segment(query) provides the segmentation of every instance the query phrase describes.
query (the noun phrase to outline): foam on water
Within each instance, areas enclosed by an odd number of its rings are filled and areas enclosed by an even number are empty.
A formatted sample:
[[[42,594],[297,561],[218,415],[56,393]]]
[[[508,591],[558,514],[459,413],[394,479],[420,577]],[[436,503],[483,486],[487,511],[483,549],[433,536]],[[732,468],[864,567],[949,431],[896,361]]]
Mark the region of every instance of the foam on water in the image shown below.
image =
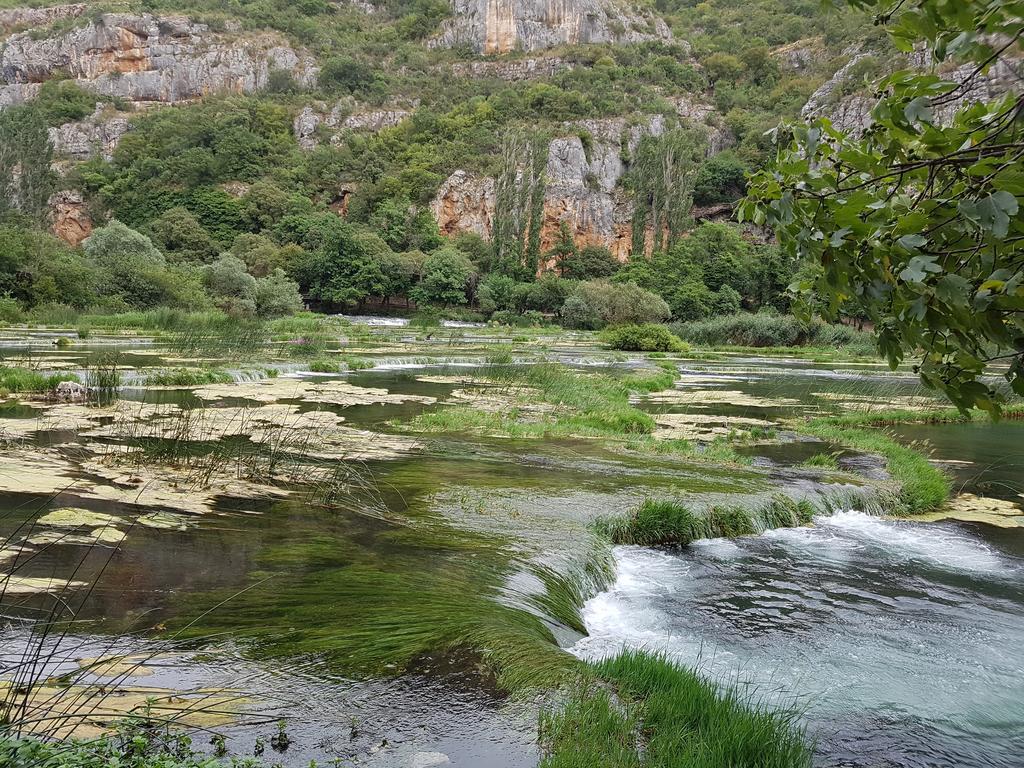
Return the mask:
[[[893,560],[919,560],[946,569],[998,573],[1016,569],[987,544],[968,536],[954,524],[926,524],[908,523],[885,520],[857,511],[842,511],[814,520],[819,527],[836,530],[879,551]]]
[[[818,517],[813,527],[776,530],[732,541],[707,539],[677,551],[618,546],[614,551],[619,575],[611,588],[588,601],[582,614],[589,634],[569,649],[582,658],[599,659],[629,647],[661,651],[687,665],[697,667],[722,684],[748,686],[753,695],[800,706],[819,745],[820,766],[965,766],[1011,766],[1021,740],[1012,735],[1024,721],[1024,659],[1018,650],[1024,642],[1024,572],[1020,559],[1001,552],[966,529],[953,524],[920,524],[880,519],[856,511]]]

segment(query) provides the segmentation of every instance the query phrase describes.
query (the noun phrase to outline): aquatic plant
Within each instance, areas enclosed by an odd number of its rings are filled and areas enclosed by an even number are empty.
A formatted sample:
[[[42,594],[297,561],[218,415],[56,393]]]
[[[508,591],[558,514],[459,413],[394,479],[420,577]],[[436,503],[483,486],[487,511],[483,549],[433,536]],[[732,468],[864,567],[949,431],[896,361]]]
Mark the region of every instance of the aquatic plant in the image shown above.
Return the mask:
[[[599,518],[595,523],[595,530],[615,544],[631,544],[647,546],[666,545],[686,545],[698,539],[749,535],[773,528],[794,527],[809,523],[816,508],[810,499],[795,499],[779,494],[753,507],[714,505],[704,509],[695,509],[672,499],[646,499],[629,513],[619,516]]]
[[[403,426],[414,431],[447,432],[477,432],[517,437],[568,436],[608,437],[647,434],[654,430],[655,424],[651,416],[630,404],[630,393],[657,391],[671,386],[676,377],[675,370],[646,371],[615,376],[601,373],[581,372],[560,364],[546,362],[527,366],[513,365],[511,351],[500,350],[490,354],[483,374],[489,383],[506,386],[504,394],[509,398],[509,407],[499,413],[463,406],[449,407],[419,415]],[[537,402],[551,405],[547,410],[537,411]]]
[[[837,454],[833,452],[831,453],[818,453],[811,456],[799,464],[803,467],[838,470],[839,466]]]
[[[115,766],[129,765],[133,768],[256,768],[262,764],[252,759],[225,758],[226,749],[213,758],[192,748],[192,739],[186,733],[168,728],[166,724],[141,717],[129,717],[115,724],[112,733],[96,738],[53,742],[32,738],[0,738],[0,764],[10,768],[109,768]],[[223,744],[223,736],[213,734],[218,744]]]
[[[915,448],[904,445],[880,430],[852,428],[840,418],[837,422],[827,418],[814,419],[796,426],[799,431],[826,441],[865,453],[881,456],[897,490],[896,499],[900,508],[889,510],[895,513],[918,514],[937,509],[948,499],[951,491],[951,482],[948,475],[931,463],[926,455]]]
[[[146,384],[150,386],[171,386],[188,387],[219,383],[229,383],[234,380],[230,373],[217,369],[204,369],[184,367],[177,367],[149,374],[146,378]]]
[[[88,388],[90,399],[99,404],[107,404],[116,399],[121,386],[122,380],[120,366],[120,355],[115,352],[106,352],[95,357],[85,369],[85,383]]]
[[[78,381],[78,377],[72,374],[63,373],[59,374],[44,374],[27,368],[0,366],[0,392],[15,393],[44,393],[52,390],[62,381]]]
[[[776,711],[739,693],[736,689],[726,689],[659,654],[628,650],[592,665],[593,677],[578,684],[561,708],[541,714],[540,741],[544,753],[539,768],[590,768],[609,765],[618,768],[724,768],[810,768],[812,750],[793,710]]]
[[[317,373],[338,373],[341,369],[337,361],[327,358],[319,358],[312,360],[309,364],[309,371]]]

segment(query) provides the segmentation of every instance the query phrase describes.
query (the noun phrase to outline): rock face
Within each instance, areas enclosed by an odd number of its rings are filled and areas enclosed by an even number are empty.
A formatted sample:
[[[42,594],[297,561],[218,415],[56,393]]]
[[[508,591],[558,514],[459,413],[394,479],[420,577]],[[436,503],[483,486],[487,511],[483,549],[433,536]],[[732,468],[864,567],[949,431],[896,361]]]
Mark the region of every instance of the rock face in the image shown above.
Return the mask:
[[[559,57],[536,58],[459,62],[451,66],[450,71],[455,77],[486,78],[493,77],[509,82],[513,82],[542,77],[549,77],[574,68],[574,63]]]
[[[0,55],[0,84],[15,85],[39,83],[58,75],[74,77],[86,89],[131,101],[172,103],[192,99],[214,92],[253,92],[266,86],[271,70],[285,70],[304,86],[315,82],[317,69],[311,56],[296,51],[276,34],[262,34],[231,41],[209,31],[206,25],[191,22],[186,18],[111,13],[102,15],[99,20],[52,38],[35,39],[29,32],[10,36]]]
[[[808,118],[827,117],[837,129],[853,135],[861,135],[872,123],[870,112],[877,99],[861,90],[848,95],[840,95],[864,85],[851,81],[850,74],[859,63],[871,55],[863,52],[848,52],[851,56],[847,63],[811,95],[802,110],[802,116]],[[1010,92],[1019,92],[1021,87],[1020,62],[1002,59],[993,63],[987,72],[975,78],[969,88],[965,89],[953,100],[934,110],[937,122],[949,121],[957,111],[967,104],[991,100]],[[941,73],[944,79],[963,83],[973,72],[976,65],[966,64],[950,72]],[[902,64],[925,72],[932,67],[924,51],[910,55]]]
[[[411,114],[410,110],[401,108],[366,110],[351,112],[352,105],[346,102],[340,102],[329,109],[322,101],[304,107],[293,122],[293,132],[301,148],[309,150],[320,144],[321,134],[326,133],[330,143],[334,144],[342,137],[345,130],[376,132],[388,127],[395,126]]]
[[[69,123],[49,129],[49,136],[55,152],[58,156],[73,160],[84,160],[97,156],[109,161],[119,141],[130,128],[128,116],[108,109],[102,104],[97,104],[96,111],[89,117],[82,121]]]
[[[80,192],[72,190],[63,190],[53,195],[49,201],[53,214],[53,230],[54,234],[72,246],[77,246],[91,234],[93,226],[93,222],[87,211],[84,199]]]
[[[477,176],[462,170],[457,170],[444,181],[431,204],[431,210],[442,234],[449,236],[469,232],[489,240],[493,230],[495,207],[495,182],[493,178]]]
[[[502,54],[517,50],[534,51],[566,44],[606,43],[629,43],[657,39],[669,39],[671,34],[664,21],[654,15],[645,15],[621,0],[451,0],[453,14],[431,44],[438,47],[467,47],[476,52],[487,54]]]
[[[546,185],[540,247],[546,250],[555,244],[563,222],[567,223],[578,245],[600,245],[609,247],[620,261],[628,258],[632,240],[632,204],[618,184],[627,169],[623,156],[623,150],[633,154],[643,136],[660,136],[667,128],[665,118],[655,114],[642,124],[630,126],[624,118],[586,120],[567,125],[565,133],[550,142],[545,173]],[[447,235],[471,232],[488,239],[492,234],[495,215],[495,180],[459,170],[452,174],[442,185],[430,207],[442,232]]]
[[[87,8],[86,4],[69,4],[38,8],[31,8],[27,7],[6,9],[0,10],[0,31],[7,31],[22,28],[29,28],[43,26],[65,18],[74,18],[80,16],[86,12]]]

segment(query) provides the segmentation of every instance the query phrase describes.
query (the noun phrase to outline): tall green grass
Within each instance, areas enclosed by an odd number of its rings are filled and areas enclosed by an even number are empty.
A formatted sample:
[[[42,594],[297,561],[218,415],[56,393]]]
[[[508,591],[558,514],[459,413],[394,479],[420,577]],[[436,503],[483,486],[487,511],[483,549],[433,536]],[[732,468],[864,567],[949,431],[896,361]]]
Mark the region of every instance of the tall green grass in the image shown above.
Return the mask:
[[[44,393],[52,390],[62,381],[78,381],[78,377],[72,374],[63,373],[59,374],[43,374],[34,370],[16,367],[0,366],[0,393]]]
[[[845,325],[829,324],[817,319],[807,322],[790,315],[739,313],[700,320],[674,323],[670,327],[671,331],[686,342],[703,346],[785,347],[807,346],[828,349],[840,348],[852,355],[878,356],[876,344],[871,334]]]
[[[926,456],[914,448],[903,445],[890,436],[879,430],[851,427],[841,416],[835,420],[827,418],[815,419],[797,426],[798,431],[815,437],[865,453],[881,456],[894,483],[900,508],[890,511],[909,514],[919,514],[937,509],[945,503],[951,492],[951,481],[947,474],[932,464]]]
[[[163,386],[186,387],[200,386],[209,384],[230,383],[234,380],[230,373],[217,369],[205,369],[185,367],[177,367],[156,372],[148,375],[146,379],[146,384],[152,386]]]
[[[541,743],[544,755],[539,768],[649,768],[810,768],[812,750],[794,712],[774,711],[743,696],[733,689],[722,690],[711,681],[657,654],[628,650],[594,665],[596,677],[615,691],[615,698],[607,688],[582,682],[560,710],[541,715]]]
[[[630,544],[647,546],[666,545],[686,545],[696,540],[708,538],[732,537],[754,534],[771,528],[794,527],[809,523],[815,512],[814,504],[808,499],[795,500],[781,494],[757,506],[750,508],[740,506],[718,505],[703,509],[696,509],[671,499],[646,499],[626,515],[600,518],[594,523],[597,532],[616,544]]]

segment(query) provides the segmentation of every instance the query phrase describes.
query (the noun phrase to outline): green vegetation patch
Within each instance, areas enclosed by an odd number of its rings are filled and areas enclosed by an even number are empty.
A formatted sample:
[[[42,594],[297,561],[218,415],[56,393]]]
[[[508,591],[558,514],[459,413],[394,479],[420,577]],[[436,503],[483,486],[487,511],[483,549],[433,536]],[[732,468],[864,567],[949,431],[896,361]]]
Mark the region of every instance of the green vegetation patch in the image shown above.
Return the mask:
[[[542,716],[541,741],[544,753],[540,768],[592,768],[596,766],[675,768],[682,765],[688,768],[802,768],[811,766],[811,749],[793,712],[773,712],[744,700],[736,690],[723,690],[707,679],[658,655],[640,651],[627,651],[593,665],[597,677],[617,693],[592,683],[582,683],[560,710]]]
[[[705,510],[697,510],[674,500],[662,499],[646,499],[627,515],[599,519],[595,525],[598,532],[616,544],[630,544],[646,546],[665,545],[685,545],[700,539],[751,535],[771,528],[794,527],[809,523],[815,511],[813,503],[808,499],[795,500],[783,495],[779,495],[756,507],[748,508],[737,506],[713,506]]]
[[[629,401],[630,393],[659,391],[671,386],[676,377],[675,372],[662,369],[616,376],[596,373],[583,373],[557,363],[542,363],[535,365],[512,365],[497,357],[500,361],[489,366],[485,374],[487,380],[498,385],[529,390],[530,398],[554,406],[553,410],[533,416],[527,421],[522,418],[528,411],[517,409],[513,393],[509,408],[497,414],[470,407],[459,406],[419,415],[405,425],[413,431],[438,432],[475,432],[515,437],[570,436],[614,436],[648,434],[654,431],[655,423],[650,415],[632,406]]]
[[[218,369],[203,369],[184,367],[178,367],[157,372],[149,375],[146,379],[147,386],[189,387],[216,384],[231,383],[234,379],[229,373]]]
[[[37,371],[16,367],[0,366],[0,393],[38,393],[51,391],[62,381],[78,381],[77,377],[71,374],[43,374]]]
[[[904,446],[882,431],[851,427],[842,416],[837,419],[814,419],[796,427],[799,431],[828,442],[844,446],[862,452],[880,456],[885,459],[886,467],[897,487],[899,509],[890,510],[899,513],[918,514],[935,510],[945,503],[951,492],[951,479],[941,470],[933,465],[924,454],[913,448]]]
[[[686,353],[690,347],[664,326],[651,323],[646,324],[617,326],[607,329],[600,334],[600,340],[611,349],[630,351]]]

